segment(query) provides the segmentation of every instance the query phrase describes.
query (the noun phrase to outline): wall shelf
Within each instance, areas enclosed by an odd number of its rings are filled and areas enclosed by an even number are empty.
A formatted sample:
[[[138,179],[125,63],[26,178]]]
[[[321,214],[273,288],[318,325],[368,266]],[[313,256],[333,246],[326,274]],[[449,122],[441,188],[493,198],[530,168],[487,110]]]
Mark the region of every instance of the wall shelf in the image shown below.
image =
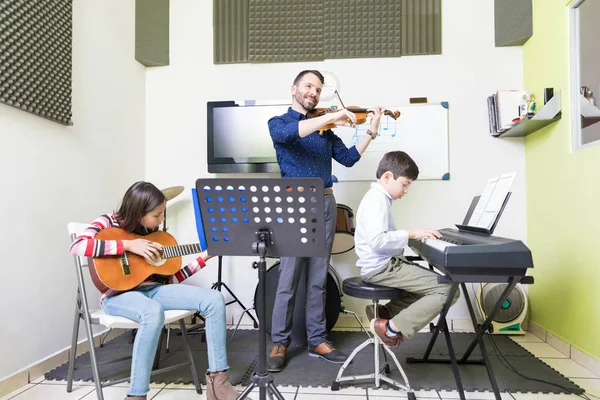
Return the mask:
[[[499,133],[495,137],[499,138],[510,137],[524,137],[540,129],[557,121],[561,118],[561,94],[559,90],[532,118],[522,120],[522,121],[514,125],[510,128]]]
[[[584,128],[600,121],[600,109],[595,106],[588,101],[583,95],[579,94],[580,107],[581,119],[581,127]]]

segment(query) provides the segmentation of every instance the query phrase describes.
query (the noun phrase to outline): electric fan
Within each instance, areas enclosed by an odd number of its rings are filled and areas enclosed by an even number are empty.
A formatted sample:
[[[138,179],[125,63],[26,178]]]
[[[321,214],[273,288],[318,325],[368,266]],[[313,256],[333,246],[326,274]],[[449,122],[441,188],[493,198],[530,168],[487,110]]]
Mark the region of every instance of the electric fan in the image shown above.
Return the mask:
[[[489,332],[493,334],[525,334],[521,326],[526,316],[528,305],[526,294],[521,285],[517,284],[514,288],[502,302],[492,321]],[[496,304],[508,284],[500,283],[488,283],[479,286],[477,294],[477,304],[481,314],[485,320]]]

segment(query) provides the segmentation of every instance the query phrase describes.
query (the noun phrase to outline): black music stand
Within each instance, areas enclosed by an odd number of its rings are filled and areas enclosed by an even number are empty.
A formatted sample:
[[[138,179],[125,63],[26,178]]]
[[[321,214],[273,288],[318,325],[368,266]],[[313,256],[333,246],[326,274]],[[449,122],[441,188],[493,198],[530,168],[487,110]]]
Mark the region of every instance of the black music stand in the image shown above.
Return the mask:
[[[233,299],[226,303],[226,307],[231,304],[238,303],[242,309],[245,314],[248,310],[246,307],[226,284],[222,280],[222,255],[218,255],[218,275],[217,280],[211,287],[211,289],[221,292],[221,288],[224,287]],[[252,314],[248,313],[249,316],[253,321],[254,328],[258,328],[258,322]]]
[[[226,284],[226,283],[222,281],[222,260],[223,256],[219,254],[218,259],[218,274],[217,281],[212,284],[211,289],[221,292],[222,287],[224,287],[233,299],[224,304],[227,306],[235,303],[239,304],[243,311],[243,313],[247,313],[253,321],[254,328],[258,328],[258,322],[253,315],[249,313],[246,307]],[[203,342],[205,338],[205,328],[203,324],[188,329],[187,333],[190,334],[200,333],[203,334]],[[198,314],[198,316],[204,323],[204,318]],[[194,319],[197,317],[194,315]]]
[[[227,306],[236,303],[238,303],[245,314],[248,310],[246,307],[226,284],[222,280],[222,262],[223,256],[218,254],[218,274],[217,281],[212,284],[211,289],[221,292],[222,287],[224,287],[233,299],[225,304]],[[196,188],[192,188],[192,201],[194,206],[196,225],[201,246],[203,249],[207,249],[206,236],[206,232],[204,232],[204,225],[202,220]],[[205,330],[204,324],[189,328],[187,332],[189,334],[202,333],[202,341],[205,341]],[[258,322],[249,312],[248,314],[253,321],[255,328],[258,328]],[[192,323],[195,323],[195,319],[197,315],[204,323],[204,318],[198,313],[194,315]]]
[[[263,321],[266,314],[266,256],[319,257],[326,257],[323,182],[320,178],[289,178],[273,179],[197,179],[196,184],[198,202],[209,253],[236,256],[259,256],[259,262],[254,262],[253,267],[258,269],[259,304],[258,311],[259,321]],[[274,396],[280,400],[284,400],[266,369],[266,332],[264,323],[259,323],[259,369],[251,378],[251,383],[240,395],[237,399],[244,399],[257,385],[260,389],[260,400],[266,400],[267,389],[270,397]]]
[[[461,231],[466,232],[474,232],[481,233],[487,235],[492,235],[500,219],[510,197],[513,192],[508,192],[496,217],[490,229],[482,228],[478,227],[470,226],[468,224],[475,209],[481,197],[482,196],[475,196],[473,199],[465,217],[462,224],[458,224],[454,225]]]

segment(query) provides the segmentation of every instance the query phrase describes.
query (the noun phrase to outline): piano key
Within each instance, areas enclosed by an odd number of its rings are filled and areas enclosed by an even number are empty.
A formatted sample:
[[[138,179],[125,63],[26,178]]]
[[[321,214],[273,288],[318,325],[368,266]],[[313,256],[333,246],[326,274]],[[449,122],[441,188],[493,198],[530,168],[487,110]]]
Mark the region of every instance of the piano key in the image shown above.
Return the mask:
[[[441,240],[433,238],[425,238],[421,241],[424,243],[439,250],[443,251],[448,247],[452,246],[456,246],[456,244]]]

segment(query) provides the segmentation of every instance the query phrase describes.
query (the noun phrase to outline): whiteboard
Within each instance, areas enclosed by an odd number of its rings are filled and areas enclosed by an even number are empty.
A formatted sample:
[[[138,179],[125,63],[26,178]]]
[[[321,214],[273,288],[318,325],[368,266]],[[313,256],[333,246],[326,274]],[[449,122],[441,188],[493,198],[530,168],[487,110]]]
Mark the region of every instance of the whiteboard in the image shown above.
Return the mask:
[[[397,107],[386,107],[392,111],[398,110],[402,113],[396,121],[387,116],[383,116],[379,126],[377,138],[371,142],[359,161],[353,167],[347,168],[333,160],[332,173],[338,181],[375,181],[378,165],[383,155],[390,151],[401,150],[407,153],[415,161],[419,168],[419,180],[449,180],[448,118],[448,102],[440,103],[414,104]],[[341,138],[348,148],[362,140],[370,125],[366,123],[353,128],[341,127],[334,129],[335,134]]]

